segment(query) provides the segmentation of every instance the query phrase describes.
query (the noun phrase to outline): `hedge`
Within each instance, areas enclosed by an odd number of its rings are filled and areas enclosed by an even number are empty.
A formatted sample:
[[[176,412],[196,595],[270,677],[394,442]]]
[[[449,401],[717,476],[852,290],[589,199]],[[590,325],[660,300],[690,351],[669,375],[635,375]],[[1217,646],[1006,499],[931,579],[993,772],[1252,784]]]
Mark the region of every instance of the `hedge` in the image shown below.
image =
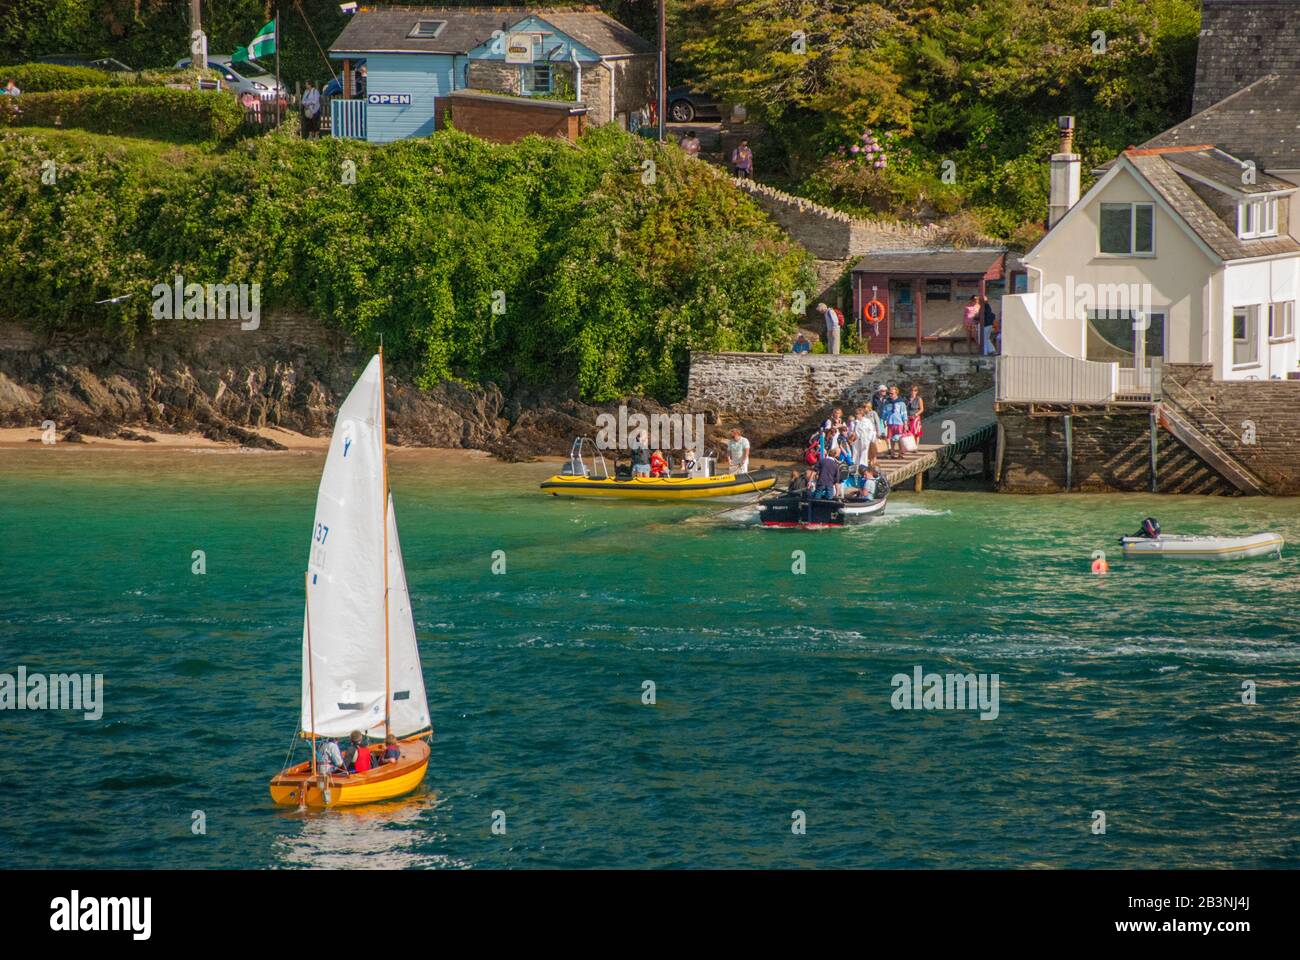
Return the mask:
[[[34,93],[72,90],[90,87],[105,87],[111,85],[111,74],[94,68],[38,63],[26,63],[0,68],[0,86],[11,78],[23,93]]]
[[[34,93],[75,90],[93,87],[129,87],[134,86],[155,87],[194,83],[197,71],[192,68],[154,68],[132,72],[109,72],[92,68],[32,62],[0,67],[0,86],[12,78],[23,93]],[[204,74],[204,79],[221,80],[221,73],[209,68]]]
[[[171,140],[212,142],[230,140],[237,134],[244,120],[243,109],[228,92],[179,90],[167,88],[117,87],[29,94],[0,98],[0,126],[35,126],[77,128],[93,132]]]

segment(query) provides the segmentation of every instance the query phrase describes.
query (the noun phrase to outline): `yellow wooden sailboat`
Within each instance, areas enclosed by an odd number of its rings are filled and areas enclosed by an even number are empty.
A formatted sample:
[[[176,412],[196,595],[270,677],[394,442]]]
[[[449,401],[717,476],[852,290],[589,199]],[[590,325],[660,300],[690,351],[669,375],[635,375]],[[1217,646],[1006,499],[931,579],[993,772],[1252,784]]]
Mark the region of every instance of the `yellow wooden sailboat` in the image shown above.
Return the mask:
[[[301,737],[311,740],[311,760],[285,768],[269,782],[274,803],[302,807],[328,807],[376,802],[409,793],[421,784],[428,766],[432,729],[392,498],[388,488],[385,431],[383,356],[381,348],[340,408],[319,488],[307,573],[302,654]],[[374,761],[365,772],[326,771],[318,745],[322,739],[345,739],[359,730]],[[387,735],[397,737],[400,756],[396,760],[381,764]]]

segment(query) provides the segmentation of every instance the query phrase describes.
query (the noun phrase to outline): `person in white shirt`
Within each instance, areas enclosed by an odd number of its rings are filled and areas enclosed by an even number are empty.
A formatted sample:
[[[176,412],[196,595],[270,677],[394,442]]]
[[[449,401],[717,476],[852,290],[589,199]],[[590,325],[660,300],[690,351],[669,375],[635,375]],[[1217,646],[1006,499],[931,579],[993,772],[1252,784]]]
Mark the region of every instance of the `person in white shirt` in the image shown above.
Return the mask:
[[[876,426],[876,419],[869,405],[864,403],[856,408],[854,418],[850,425],[853,441],[852,446],[854,463],[859,465],[874,464],[877,457],[874,442],[879,436]]]
[[[303,127],[303,137],[318,135],[320,114],[320,94],[312,81],[308,80],[306,84],[306,89],[302,97]]]
[[[730,472],[734,474],[749,473],[749,460],[750,444],[747,438],[743,438],[742,431],[738,428],[734,428],[731,432],[732,439],[727,444]]]

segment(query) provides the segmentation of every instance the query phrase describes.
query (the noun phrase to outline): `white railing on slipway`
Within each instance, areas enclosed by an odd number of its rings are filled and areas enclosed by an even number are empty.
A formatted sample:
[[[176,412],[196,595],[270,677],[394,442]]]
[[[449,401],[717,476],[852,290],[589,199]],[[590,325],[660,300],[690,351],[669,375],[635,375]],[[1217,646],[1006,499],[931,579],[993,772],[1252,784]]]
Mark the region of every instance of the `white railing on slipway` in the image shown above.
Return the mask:
[[[1109,402],[1115,399],[1119,391],[1119,373],[1117,364],[1083,360],[1065,356],[1044,357],[1004,356],[996,357],[996,400],[1008,402],[1079,403]]]
[[[366,101],[359,99],[344,99],[336,97],[330,100],[330,135],[337,138],[366,139]]]

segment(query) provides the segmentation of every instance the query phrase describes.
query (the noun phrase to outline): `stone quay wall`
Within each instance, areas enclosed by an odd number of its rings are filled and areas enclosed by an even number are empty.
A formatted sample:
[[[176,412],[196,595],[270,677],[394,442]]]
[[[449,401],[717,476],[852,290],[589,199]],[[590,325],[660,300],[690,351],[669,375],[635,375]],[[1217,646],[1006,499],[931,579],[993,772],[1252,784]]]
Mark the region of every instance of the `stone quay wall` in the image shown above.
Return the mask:
[[[782,419],[794,422],[835,403],[850,404],[867,399],[879,383],[898,384],[905,389],[913,382],[918,383],[928,408],[936,410],[993,387],[993,357],[877,354],[697,353],[692,355],[686,402],[687,408],[711,411],[723,420]]]

